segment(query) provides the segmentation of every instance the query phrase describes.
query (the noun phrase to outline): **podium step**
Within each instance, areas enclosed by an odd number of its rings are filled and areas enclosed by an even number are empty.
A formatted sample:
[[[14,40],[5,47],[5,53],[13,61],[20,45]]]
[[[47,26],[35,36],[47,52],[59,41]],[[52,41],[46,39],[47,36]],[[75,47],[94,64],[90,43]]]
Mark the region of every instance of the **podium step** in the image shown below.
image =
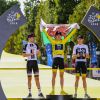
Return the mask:
[[[70,100],[74,97],[71,95],[47,95],[46,98],[50,100]]]
[[[46,98],[42,99],[34,98],[9,98],[6,100],[100,100],[100,98],[92,98],[88,99],[84,98],[73,98],[72,95],[47,95]]]
[[[44,99],[40,98],[42,99],[38,98],[9,98],[6,100],[50,100],[48,99],[42,98]]]
[[[46,98],[50,100],[98,100],[97,98],[90,98],[88,99],[88,98],[73,98],[73,96],[72,95],[47,95]],[[100,99],[99,100],[100,100]]]
[[[40,98],[41,99],[35,98],[24,98],[21,100],[50,100],[48,99],[42,98],[44,99]]]

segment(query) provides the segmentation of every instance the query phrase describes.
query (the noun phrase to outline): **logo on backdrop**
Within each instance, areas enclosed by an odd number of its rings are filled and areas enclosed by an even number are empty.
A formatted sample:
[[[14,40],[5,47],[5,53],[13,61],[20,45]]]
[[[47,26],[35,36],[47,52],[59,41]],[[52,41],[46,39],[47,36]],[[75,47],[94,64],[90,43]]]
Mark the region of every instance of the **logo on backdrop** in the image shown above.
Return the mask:
[[[18,24],[18,19],[19,21],[21,16],[20,13],[12,11],[8,14],[7,18],[7,22],[10,24]]]
[[[100,40],[100,11],[96,8],[93,6],[91,6],[89,10],[86,14],[81,23],[93,32],[96,37]]]
[[[100,19],[99,16],[100,16],[99,13],[91,12],[93,13],[89,15],[88,19],[88,23],[89,23],[94,26],[98,26],[99,24]]]
[[[11,35],[21,26],[25,23],[26,23],[26,19],[21,11],[21,10],[18,4],[15,5],[10,8],[0,16],[0,55],[2,52],[6,42]]]

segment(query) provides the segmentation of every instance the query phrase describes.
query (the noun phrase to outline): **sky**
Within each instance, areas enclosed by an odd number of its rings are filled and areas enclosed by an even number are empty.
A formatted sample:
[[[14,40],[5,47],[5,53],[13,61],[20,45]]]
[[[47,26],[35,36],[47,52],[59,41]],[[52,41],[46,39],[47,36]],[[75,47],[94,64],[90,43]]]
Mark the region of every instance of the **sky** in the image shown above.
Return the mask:
[[[21,4],[21,9],[24,14],[24,3],[23,2],[27,1],[25,0],[18,0]]]

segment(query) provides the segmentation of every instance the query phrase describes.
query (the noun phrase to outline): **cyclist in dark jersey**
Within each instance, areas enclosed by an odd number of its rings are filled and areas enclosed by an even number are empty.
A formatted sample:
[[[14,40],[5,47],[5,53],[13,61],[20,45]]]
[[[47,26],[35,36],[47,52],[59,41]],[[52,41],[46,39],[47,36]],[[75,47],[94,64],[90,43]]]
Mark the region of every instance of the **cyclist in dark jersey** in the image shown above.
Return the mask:
[[[77,39],[78,43],[78,44],[74,46],[73,53],[73,59],[75,59],[76,66],[75,67],[76,75],[75,88],[75,92],[74,97],[77,98],[77,92],[78,86],[80,75],[82,75],[83,85],[83,86],[85,93],[84,97],[86,98],[90,98],[88,94],[87,93],[87,87],[86,78],[87,68],[86,63],[86,59],[90,57],[89,56],[88,46],[84,44],[83,45],[84,39],[82,35],[79,35]]]
[[[41,91],[41,89],[39,79],[39,70],[37,61],[37,57],[40,52],[39,49],[38,45],[34,43],[34,36],[35,35],[31,34],[29,35],[28,36],[28,42],[23,49],[23,56],[26,57],[27,57],[27,69],[28,83],[29,94],[28,97],[32,97],[31,90],[31,85],[32,75],[32,71],[33,71],[36,84],[36,85],[38,89],[38,96],[40,97],[44,97]]]

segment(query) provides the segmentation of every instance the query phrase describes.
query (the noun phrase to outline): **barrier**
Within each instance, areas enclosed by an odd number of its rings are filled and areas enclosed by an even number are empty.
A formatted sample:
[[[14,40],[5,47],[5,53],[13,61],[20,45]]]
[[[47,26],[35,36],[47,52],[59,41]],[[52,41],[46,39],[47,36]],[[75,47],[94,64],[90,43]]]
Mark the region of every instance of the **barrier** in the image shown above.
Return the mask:
[[[0,70],[26,70],[26,68],[0,68]],[[87,68],[87,70],[100,70],[100,68]],[[38,68],[41,70],[52,70],[52,68]],[[75,68],[65,68],[65,70],[75,70]]]

